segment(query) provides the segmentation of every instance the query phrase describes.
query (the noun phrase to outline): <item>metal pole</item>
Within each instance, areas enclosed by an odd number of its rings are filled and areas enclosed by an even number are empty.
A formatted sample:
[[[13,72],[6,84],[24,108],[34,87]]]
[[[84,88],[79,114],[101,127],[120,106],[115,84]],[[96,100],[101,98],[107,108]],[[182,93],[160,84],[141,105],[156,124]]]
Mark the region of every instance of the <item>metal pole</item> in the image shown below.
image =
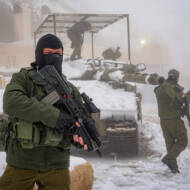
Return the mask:
[[[92,46],[92,57],[94,60],[94,36],[93,32],[91,32],[91,36]]]
[[[127,15],[127,38],[128,52],[128,60],[131,65],[131,52],[130,39],[130,26],[129,19],[129,15]]]
[[[34,31],[34,44],[36,48],[36,33]]]
[[[56,17],[57,16],[53,15],[53,21],[54,31],[55,36],[56,34]]]

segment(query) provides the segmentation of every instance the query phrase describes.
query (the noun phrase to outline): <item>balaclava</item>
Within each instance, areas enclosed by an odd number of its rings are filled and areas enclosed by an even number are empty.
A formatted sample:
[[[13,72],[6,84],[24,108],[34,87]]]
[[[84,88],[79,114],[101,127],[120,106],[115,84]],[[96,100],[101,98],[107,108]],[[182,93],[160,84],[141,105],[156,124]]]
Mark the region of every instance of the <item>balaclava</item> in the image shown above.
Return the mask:
[[[62,74],[62,66],[63,56],[58,53],[57,54],[55,50],[55,53],[48,53],[44,54],[44,49],[51,48],[49,49],[57,50],[61,48],[61,54],[63,51],[63,47],[62,43],[59,38],[54,35],[50,34],[47,34],[40,38],[37,44],[35,52],[36,61],[35,64],[38,69],[40,69],[46,65],[53,65],[61,76]]]

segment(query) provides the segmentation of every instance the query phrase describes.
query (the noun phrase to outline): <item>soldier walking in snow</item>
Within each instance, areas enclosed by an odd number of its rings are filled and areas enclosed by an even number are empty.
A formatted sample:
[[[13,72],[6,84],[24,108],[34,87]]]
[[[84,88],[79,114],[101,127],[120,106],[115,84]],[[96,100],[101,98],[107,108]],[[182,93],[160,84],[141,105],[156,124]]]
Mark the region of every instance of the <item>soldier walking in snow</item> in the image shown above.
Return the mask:
[[[72,27],[68,29],[67,34],[68,37],[71,41],[71,48],[73,48],[73,52],[71,56],[70,60],[74,60],[82,58],[81,57],[81,49],[83,44],[84,38],[84,33],[89,30],[90,30],[91,26],[91,24],[89,22],[85,21],[82,21],[78,22],[72,26]]]
[[[179,73],[177,70],[173,69],[168,72],[168,76],[167,80],[161,82],[159,86],[155,88],[154,92],[155,92],[157,100],[158,106],[158,112],[160,119],[160,123],[165,141],[167,152],[167,154],[163,157],[162,162],[168,166],[172,173],[179,173],[179,171],[177,163],[177,158],[187,145],[188,141],[187,134],[187,130],[185,127],[183,120],[181,118],[182,112],[182,108],[184,101],[184,96],[183,89],[185,89],[178,84],[179,77]]]
[[[33,80],[32,76],[37,73],[43,68],[48,65],[54,66],[61,78],[63,77],[62,72],[63,47],[61,41],[55,35],[47,34],[40,39],[36,48],[36,61],[27,68],[22,68],[20,72],[13,74],[12,78],[5,90],[3,100],[3,108],[5,113],[9,115],[9,125],[6,136],[6,156],[7,166],[4,173],[0,179],[0,190],[7,190],[13,189],[18,190],[25,190],[32,189],[35,183],[37,183],[40,189],[69,190],[70,179],[69,174],[69,162],[71,142],[81,147],[85,147],[82,139],[77,137],[73,138],[70,127],[78,124],[65,108],[60,108],[58,104],[49,104],[42,101],[43,97],[47,97],[43,84],[40,85],[36,80]],[[68,82],[68,86],[74,99],[81,101],[81,97],[76,87]]]

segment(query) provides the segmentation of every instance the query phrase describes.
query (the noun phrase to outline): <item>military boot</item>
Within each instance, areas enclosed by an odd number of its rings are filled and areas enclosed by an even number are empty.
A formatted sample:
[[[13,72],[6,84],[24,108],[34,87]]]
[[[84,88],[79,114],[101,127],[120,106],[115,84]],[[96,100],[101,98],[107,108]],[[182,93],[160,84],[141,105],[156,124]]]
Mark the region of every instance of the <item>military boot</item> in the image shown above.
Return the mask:
[[[167,165],[169,169],[170,169],[172,173],[180,173],[176,162],[175,160],[171,160],[164,157],[161,161],[166,165]]]

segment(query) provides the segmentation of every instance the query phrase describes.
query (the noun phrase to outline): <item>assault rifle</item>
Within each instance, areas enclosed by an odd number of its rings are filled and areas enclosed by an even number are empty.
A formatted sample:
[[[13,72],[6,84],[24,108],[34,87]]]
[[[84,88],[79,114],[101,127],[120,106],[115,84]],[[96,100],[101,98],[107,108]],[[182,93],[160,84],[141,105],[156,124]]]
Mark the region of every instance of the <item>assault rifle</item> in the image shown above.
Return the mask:
[[[47,95],[42,101],[53,105],[55,103],[59,105],[59,107],[63,107],[67,109],[67,110],[72,116],[76,121],[80,123],[80,127],[76,127],[77,129],[77,134],[78,134],[83,138],[84,142],[88,147],[88,151],[96,151],[100,157],[102,156],[101,152],[99,150],[100,145],[101,147],[101,142],[98,137],[99,137],[99,134],[95,126],[94,121],[91,117],[91,113],[95,113],[100,111],[99,110],[94,104],[90,98],[84,93],[82,95],[84,101],[84,105],[82,102],[77,101],[73,98],[68,85],[68,82],[64,76],[61,77],[57,71],[54,66],[48,65],[41,69],[35,74],[31,77],[36,84],[43,86],[47,94]]]
[[[183,94],[182,97],[183,101],[182,112],[182,117],[186,116],[186,117],[188,121],[189,127],[190,125],[190,120],[189,105],[189,101],[186,94]]]

